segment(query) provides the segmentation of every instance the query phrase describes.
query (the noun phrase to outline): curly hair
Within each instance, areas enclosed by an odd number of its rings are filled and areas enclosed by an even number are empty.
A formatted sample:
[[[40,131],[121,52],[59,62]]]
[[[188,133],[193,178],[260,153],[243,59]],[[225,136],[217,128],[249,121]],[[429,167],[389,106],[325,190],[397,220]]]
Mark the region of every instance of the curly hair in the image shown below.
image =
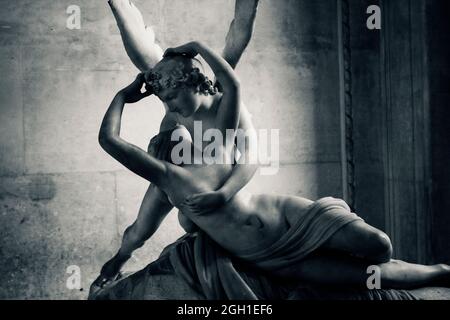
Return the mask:
[[[157,71],[151,70],[147,71],[145,75],[146,82],[153,90],[156,94],[165,88],[170,88],[174,89],[181,88],[193,88],[195,93],[198,93],[206,95],[214,95],[218,92],[218,88],[213,83],[206,75],[202,73],[198,67],[192,66],[187,67],[186,61],[181,61],[181,59],[187,59],[201,63],[196,59],[190,58],[183,56],[171,56],[160,61],[162,62],[170,60],[177,60],[175,66],[170,69],[168,73],[163,78],[163,74]],[[189,64],[193,66],[193,63]]]

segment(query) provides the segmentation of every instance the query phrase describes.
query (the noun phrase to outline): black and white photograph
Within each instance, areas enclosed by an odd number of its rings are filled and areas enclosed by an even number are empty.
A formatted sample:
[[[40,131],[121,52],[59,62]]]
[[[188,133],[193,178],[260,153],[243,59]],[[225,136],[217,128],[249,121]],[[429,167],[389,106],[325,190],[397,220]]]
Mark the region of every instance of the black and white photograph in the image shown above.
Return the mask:
[[[181,300],[172,314],[204,319],[215,315],[271,316],[278,308],[269,301],[420,300],[450,300],[450,0],[0,0],[0,300]],[[223,308],[197,307],[196,301],[224,301]],[[226,305],[231,300],[249,301],[240,305]]]

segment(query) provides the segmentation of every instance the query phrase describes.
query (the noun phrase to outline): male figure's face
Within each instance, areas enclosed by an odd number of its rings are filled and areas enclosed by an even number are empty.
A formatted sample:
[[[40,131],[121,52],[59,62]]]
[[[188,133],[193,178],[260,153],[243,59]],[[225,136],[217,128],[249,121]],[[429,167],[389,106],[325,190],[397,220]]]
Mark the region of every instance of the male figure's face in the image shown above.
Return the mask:
[[[175,112],[179,113],[182,117],[189,117],[197,111],[200,106],[201,102],[200,95],[197,93],[195,93],[193,88],[177,88],[175,89],[169,88],[160,91],[157,95],[168,107],[170,112]]]
[[[165,58],[158,63],[148,74],[148,78],[157,76],[157,79],[149,80],[154,84],[156,84],[158,88],[155,92],[162,102],[167,104],[170,112],[176,112],[184,117],[188,117],[195,113],[200,106],[202,101],[202,94],[196,92],[195,87],[182,80],[195,68],[193,60],[185,57],[172,57],[170,58]]]

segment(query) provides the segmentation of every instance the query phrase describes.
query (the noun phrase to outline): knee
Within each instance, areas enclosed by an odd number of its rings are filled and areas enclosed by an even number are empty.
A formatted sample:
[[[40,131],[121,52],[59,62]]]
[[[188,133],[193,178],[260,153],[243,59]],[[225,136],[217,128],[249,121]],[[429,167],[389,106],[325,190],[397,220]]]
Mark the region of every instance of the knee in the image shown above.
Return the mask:
[[[392,243],[388,235],[381,231],[375,231],[370,236],[370,245],[372,253],[371,256],[374,261],[378,263],[382,263],[387,262],[391,259],[393,251]]]

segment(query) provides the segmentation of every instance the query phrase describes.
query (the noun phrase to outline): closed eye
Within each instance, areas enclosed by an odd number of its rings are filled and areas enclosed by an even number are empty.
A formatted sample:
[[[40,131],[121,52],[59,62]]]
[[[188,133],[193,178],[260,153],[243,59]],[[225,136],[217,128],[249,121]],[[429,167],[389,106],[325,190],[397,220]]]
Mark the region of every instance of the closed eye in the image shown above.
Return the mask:
[[[177,96],[177,94],[175,93],[171,93],[166,95],[161,95],[159,96],[162,101],[165,102],[175,99]]]

